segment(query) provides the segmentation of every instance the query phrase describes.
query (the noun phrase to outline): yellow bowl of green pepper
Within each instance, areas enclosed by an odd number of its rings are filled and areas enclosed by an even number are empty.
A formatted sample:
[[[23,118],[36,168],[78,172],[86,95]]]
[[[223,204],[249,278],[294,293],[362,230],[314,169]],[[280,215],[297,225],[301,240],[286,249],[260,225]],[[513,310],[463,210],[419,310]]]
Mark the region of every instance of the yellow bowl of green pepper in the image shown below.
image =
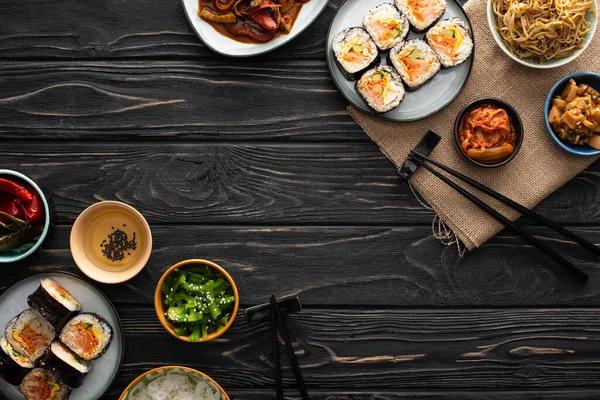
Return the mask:
[[[155,311],[163,327],[173,336],[182,341],[196,343],[210,341],[223,335],[233,324],[239,308],[239,295],[237,287],[231,276],[220,266],[210,261],[201,259],[191,259],[177,263],[165,271],[157,285],[154,296]]]

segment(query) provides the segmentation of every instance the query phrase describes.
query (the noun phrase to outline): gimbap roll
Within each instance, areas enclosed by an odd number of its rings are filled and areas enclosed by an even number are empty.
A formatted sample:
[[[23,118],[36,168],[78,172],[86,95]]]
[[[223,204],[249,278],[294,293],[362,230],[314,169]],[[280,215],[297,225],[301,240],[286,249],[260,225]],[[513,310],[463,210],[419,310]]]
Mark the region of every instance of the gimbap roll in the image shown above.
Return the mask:
[[[363,17],[363,25],[380,50],[387,50],[402,42],[408,33],[409,29],[408,21],[405,16],[401,14],[393,4],[387,3],[383,3],[372,9]]]
[[[447,7],[446,0],[395,0],[395,3],[398,9],[404,14],[415,31],[419,33],[424,31],[440,19],[444,13]]]
[[[23,378],[35,365],[28,358],[14,350],[14,349],[8,342],[5,337],[0,337],[0,378],[12,385],[16,385],[20,384]]]
[[[75,316],[81,309],[81,305],[70,293],[54,280],[50,279],[42,279],[39,288],[27,298],[27,302],[30,307],[35,310],[47,320],[58,330],[62,328],[66,322]]]
[[[451,18],[439,22],[428,31],[426,35],[427,42],[436,54],[443,67],[452,67],[461,64],[471,55],[473,48],[473,41],[470,34],[470,30],[466,22],[459,18]]]
[[[113,332],[111,327],[106,320],[96,314],[90,313],[82,313],[70,320],[63,328],[60,335],[60,340],[72,351],[83,360],[92,360],[101,356],[108,348],[112,340]]]
[[[364,74],[356,84],[356,90],[368,105],[374,110],[379,113],[387,112],[399,105],[404,98],[405,92],[400,76],[390,67],[386,66],[372,68]]]
[[[70,393],[71,389],[63,383],[58,380],[52,375],[46,371],[40,368],[35,368],[25,376],[18,388],[27,400],[63,400],[67,399]]]
[[[44,354],[56,336],[56,332],[50,323],[35,311],[31,309],[27,309],[8,322],[5,332],[6,341],[19,353],[27,357],[30,361],[35,362]]]
[[[82,360],[63,344],[59,341],[53,341],[48,352],[41,362],[41,366],[45,369],[50,372],[62,382],[73,388],[77,388],[81,386],[85,377],[91,370],[91,363],[87,361]]]
[[[395,47],[390,51],[389,58],[392,64],[401,76],[409,91],[414,90],[426,83],[437,74],[441,67],[440,62],[433,51],[423,40],[417,39],[407,40],[404,45],[399,45]]]
[[[333,39],[332,48],[336,61],[345,77],[351,80],[358,79],[363,72],[379,63],[380,59],[377,46],[366,31],[360,27],[349,28],[337,34]]]

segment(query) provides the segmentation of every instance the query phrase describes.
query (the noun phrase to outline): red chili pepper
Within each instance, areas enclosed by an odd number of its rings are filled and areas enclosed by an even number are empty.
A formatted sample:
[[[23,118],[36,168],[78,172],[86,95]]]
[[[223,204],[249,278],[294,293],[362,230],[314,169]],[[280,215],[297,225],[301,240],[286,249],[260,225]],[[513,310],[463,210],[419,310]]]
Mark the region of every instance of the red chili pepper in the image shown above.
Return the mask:
[[[265,10],[261,10],[251,14],[247,16],[263,28],[268,31],[272,31],[278,28],[279,26],[273,17]]]
[[[4,212],[10,215],[21,219],[25,219],[25,209],[20,199],[13,199],[13,200],[0,206],[0,211]],[[0,220],[5,223],[10,222],[0,216]]]
[[[32,224],[43,223],[45,220],[45,215],[43,203],[40,194],[32,187],[28,185],[27,188],[32,195],[32,200],[26,203],[25,208],[27,221]]]
[[[0,191],[8,192],[8,193],[12,194],[20,199],[24,201],[32,201],[33,197],[32,193],[24,186],[18,183],[8,179],[0,178]]]
[[[248,22],[238,22],[234,24],[225,24],[225,28],[232,34],[236,36],[245,36],[250,38],[255,41],[260,42],[266,42],[270,40],[274,37],[277,32],[274,31],[267,33],[255,26]]]

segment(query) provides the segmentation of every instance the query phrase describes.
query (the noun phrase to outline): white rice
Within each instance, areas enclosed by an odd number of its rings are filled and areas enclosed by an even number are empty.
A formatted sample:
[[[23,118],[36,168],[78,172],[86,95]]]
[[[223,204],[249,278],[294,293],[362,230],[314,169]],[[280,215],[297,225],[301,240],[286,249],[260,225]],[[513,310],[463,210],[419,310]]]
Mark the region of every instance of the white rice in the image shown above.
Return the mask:
[[[81,310],[81,306],[79,302],[73,298],[71,294],[65,289],[56,282],[51,279],[41,279],[41,285],[46,292],[48,293],[57,301],[70,311],[77,311]],[[66,295],[62,294],[66,292]],[[62,290],[63,293],[61,293],[61,288]]]
[[[51,346],[51,352],[67,364],[81,373],[85,374],[90,372],[92,364],[83,360],[78,359],[76,355],[67,348],[64,344],[59,341],[54,341]]]
[[[199,378],[195,380],[190,376],[180,372],[175,371],[171,371],[154,379],[141,390],[129,396],[127,400],[221,400],[220,390],[203,379]]]

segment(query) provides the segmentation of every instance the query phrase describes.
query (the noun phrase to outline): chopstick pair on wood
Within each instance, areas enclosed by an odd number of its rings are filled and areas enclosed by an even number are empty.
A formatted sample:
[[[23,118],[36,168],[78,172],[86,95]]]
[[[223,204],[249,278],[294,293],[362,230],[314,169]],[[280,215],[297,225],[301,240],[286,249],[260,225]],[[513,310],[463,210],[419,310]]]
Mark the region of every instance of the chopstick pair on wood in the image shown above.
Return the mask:
[[[285,348],[292,365],[293,370],[302,400],[309,400],[308,394],[305,385],[300,368],[297,361],[287,330],[284,325],[281,312],[275,295],[272,295],[270,301],[272,328],[272,333],[274,360],[274,369],[276,389],[276,400],[284,400],[283,385],[281,371],[281,366],[279,353],[278,332],[282,337],[285,343]]]
[[[597,255],[600,255],[600,248],[571,231],[547,219],[486,186],[450,168],[423,155],[411,150],[409,158],[420,166],[424,168],[443,181],[479,207],[502,224],[521,236],[533,245],[544,252],[583,281],[589,280],[589,275],[554,251],[553,249],[537,239],[528,232],[514,223],[487,204],[451,180],[426,163],[429,163],[495,199],[525,215],[530,217],[572,240]]]

